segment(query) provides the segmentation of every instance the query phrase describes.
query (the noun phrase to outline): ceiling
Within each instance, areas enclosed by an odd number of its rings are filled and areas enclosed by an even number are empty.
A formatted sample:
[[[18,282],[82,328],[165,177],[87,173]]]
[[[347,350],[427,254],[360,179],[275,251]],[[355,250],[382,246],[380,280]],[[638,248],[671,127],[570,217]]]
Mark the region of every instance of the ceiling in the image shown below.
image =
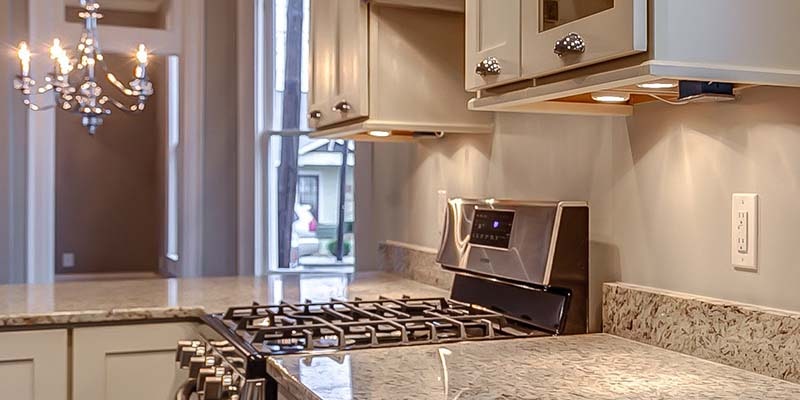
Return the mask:
[[[100,11],[105,10],[125,11],[140,12],[156,12],[160,10],[163,4],[169,0],[98,0],[100,7]],[[81,7],[81,3],[80,0],[65,0],[65,4],[70,7]]]

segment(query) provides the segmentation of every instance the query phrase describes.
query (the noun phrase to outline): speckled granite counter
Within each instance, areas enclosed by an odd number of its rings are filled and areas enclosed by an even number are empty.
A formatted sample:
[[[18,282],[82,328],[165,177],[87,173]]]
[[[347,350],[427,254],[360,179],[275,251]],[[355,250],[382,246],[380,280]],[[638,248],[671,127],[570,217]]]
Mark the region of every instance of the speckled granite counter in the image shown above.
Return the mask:
[[[531,399],[800,399],[800,385],[787,382],[606,334],[459,343],[440,346],[416,346],[366,350],[314,356],[285,356],[269,360],[268,370],[289,393],[300,399],[344,400],[359,399],[442,399],[446,400]]]
[[[374,298],[380,295],[398,297],[404,294],[415,296],[447,296],[445,291],[386,273],[369,272],[354,274],[309,274],[279,273],[260,278],[242,277],[75,282],[69,282],[41,285],[0,285],[0,328],[54,324],[67,324],[158,319],[190,318],[213,312],[221,312],[234,305],[247,305],[253,302],[276,303],[282,300],[297,302],[306,299],[318,301],[328,300],[332,297],[343,298]]]

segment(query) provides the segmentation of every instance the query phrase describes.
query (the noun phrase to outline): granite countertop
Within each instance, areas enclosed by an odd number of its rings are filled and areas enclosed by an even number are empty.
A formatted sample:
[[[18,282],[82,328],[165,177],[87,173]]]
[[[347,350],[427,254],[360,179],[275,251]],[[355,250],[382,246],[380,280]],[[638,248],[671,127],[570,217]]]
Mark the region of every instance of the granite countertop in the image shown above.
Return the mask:
[[[222,312],[233,305],[249,305],[254,301],[262,303],[276,303],[280,301],[297,302],[304,300],[325,301],[331,298],[375,298],[379,296],[399,297],[403,294],[413,296],[447,296],[447,292],[391,274],[379,272],[366,272],[354,274],[334,273],[274,273],[264,277],[236,277],[70,282],[50,284],[0,285],[0,328],[6,328],[52,324],[68,324],[200,317],[207,313]]]
[[[454,400],[481,399],[800,399],[800,385],[700,359],[606,334],[586,335],[457,343],[453,344],[397,347],[305,356],[297,355],[276,357],[269,360],[268,370],[283,388],[299,399],[345,400],[358,399],[433,399]]]

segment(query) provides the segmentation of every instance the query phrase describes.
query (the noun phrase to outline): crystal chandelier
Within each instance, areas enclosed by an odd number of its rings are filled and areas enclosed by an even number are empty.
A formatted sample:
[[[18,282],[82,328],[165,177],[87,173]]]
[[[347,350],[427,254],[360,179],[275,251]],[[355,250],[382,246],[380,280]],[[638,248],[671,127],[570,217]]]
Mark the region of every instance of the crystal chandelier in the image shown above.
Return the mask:
[[[134,78],[127,86],[118,80],[114,74],[108,71],[101,49],[97,26],[98,19],[102,18],[102,14],[98,12],[99,4],[94,0],[80,0],[84,10],[78,14],[84,21],[84,28],[73,57],[64,49],[59,39],[54,39],[48,53],[53,61],[53,71],[44,76],[45,84],[38,87],[32,78],[30,69],[31,51],[26,42],[21,42],[17,50],[17,55],[20,61],[21,71],[14,81],[14,88],[21,91],[24,104],[34,111],[44,110],[56,107],[66,111],[81,115],[82,124],[92,136],[103,122],[103,117],[112,113],[107,103],[125,112],[135,113],[143,111],[147,100],[153,93],[152,83],[148,80],[146,70],[148,59],[148,52],[143,44],[139,44],[135,56],[137,64],[134,70]],[[133,104],[129,105],[104,93],[97,80],[97,73],[104,74],[108,82],[117,88]],[[40,107],[33,102],[31,96],[35,94],[44,94],[52,91],[55,99],[55,105]]]

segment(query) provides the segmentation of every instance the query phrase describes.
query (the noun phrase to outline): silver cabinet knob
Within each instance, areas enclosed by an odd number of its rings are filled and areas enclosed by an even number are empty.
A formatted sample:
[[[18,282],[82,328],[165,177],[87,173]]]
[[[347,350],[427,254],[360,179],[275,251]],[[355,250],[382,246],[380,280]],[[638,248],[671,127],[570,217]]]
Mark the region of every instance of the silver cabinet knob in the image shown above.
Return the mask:
[[[352,110],[352,106],[346,101],[342,100],[333,106],[332,109],[335,112],[346,113],[351,111]]]
[[[322,112],[318,110],[313,110],[308,113],[308,118],[311,119],[321,119],[322,117]]]
[[[475,72],[478,75],[482,76],[495,75],[500,75],[502,68],[497,58],[493,57],[487,57],[476,65]]]
[[[578,33],[572,32],[556,42],[553,50],[560,58],[568,54],[575,54],[584,53],[586,48],[586,44],[583,38]]]

